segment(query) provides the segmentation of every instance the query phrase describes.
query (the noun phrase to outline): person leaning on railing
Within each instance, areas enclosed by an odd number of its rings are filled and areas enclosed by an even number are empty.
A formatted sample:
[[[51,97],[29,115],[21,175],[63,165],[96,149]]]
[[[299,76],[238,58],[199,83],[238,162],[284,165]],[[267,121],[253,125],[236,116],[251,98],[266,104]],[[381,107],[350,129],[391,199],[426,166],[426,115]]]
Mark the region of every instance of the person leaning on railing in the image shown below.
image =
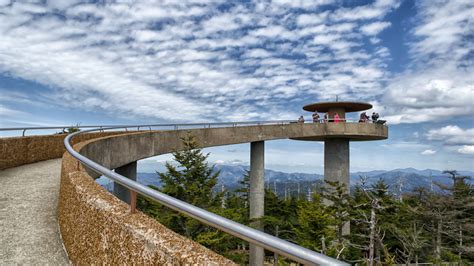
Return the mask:
[[[360,117],[359,122],[361,123],[365,123],[369,121],[370,119],[368,115],[367,116],[366,112],[362,112],[360,115]]]

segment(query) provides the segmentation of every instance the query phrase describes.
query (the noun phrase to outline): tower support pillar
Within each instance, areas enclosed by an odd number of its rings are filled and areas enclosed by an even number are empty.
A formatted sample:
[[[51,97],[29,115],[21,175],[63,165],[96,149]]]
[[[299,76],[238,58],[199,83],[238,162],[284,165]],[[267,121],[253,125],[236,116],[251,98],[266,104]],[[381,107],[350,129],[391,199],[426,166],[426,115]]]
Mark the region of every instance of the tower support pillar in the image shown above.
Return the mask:
[[[136,181],[137,175],[137,161],[130,163],[122,166],[115,169],[115,172],[126,177],[135,181]],[[113,194],[120,199],[125,202],[129,204],[131,200],[130,193],[129,189],[125,187],[118,183],[114,182],[113,190]]]
[[[346,192],[349,193],[350,183],[349,185],[350,171],[349,141],[349,139],[339,138],[329,138],[325,140],[324,151],[324,177],[326,181],[337,182],[342,185],[346,186]],[[350,226],[349,222],[344,225],[342,232],[343,235],[348,235],[350,232]],[[333,203],[330,202],[324,202],[329,205]]]
[[[250,213],[249,214],[250,219],[263,217],[264,213],[264,145],[264,141],[260,141],[256,142],[251,142],[250,153],[250,171],[249,206]],[[263,265],[264,259],[264,249],[254,244],[250,244],[249,261],[249,265]],[[261,222],[256,222],[252,225],[257,229],[263,231],[263,226]]]

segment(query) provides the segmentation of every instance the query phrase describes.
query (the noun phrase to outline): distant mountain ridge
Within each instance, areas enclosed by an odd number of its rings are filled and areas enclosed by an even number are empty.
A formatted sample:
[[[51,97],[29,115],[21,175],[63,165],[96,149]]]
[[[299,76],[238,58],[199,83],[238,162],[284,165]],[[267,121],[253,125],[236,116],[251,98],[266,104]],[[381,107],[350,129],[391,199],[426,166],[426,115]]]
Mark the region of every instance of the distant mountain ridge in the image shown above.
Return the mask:
[[[445,185],[451,185],[451,180],[448,175],[444,174],[439,170],[430,169],[418,170],[414,168],[402,168],[404,169],[384,170],[377,170],[362,172],[355,172],[350,174],[350,182],[351,188],[362,181],[362,178],[366,178],[366,185],[370,186],[380,180],[384,181],[394,193],[400,191],[400,183],[402,192],[412,191],[415,187],[423,187],[427,189],[431,189],[433,183],[439,183]],[[267,187],[277,190],[278,195],[282,195],[286,192],[291,194],[300,193],[306,193],[315,184],[321,184],[323,181],[323,175],[319,174],[297,173],[288,173],[265,169],[265,180]],[[241,181],[249,168],[249,165],[232,164],[234,165],[222,164],[216,164],[214,171],[220,171],[218,188],[222,183],[228,189],[234,190],[240,186],[239,181]],[[161,183],[155,171],[166,172],[166,168],[164,163],[148,160],[146,160],[138,163],[138,181],[145,185],[152,185],[160,187]],[[112,185],[104,179],[98,181],[104,186],[111,191]],[[470,171],[457,171],[461,175],[466,175],[474,178],[474,172]],[[471,179],[467,181],[474,185],[474,180]],[[438,190],[437,186],[433,184],[433,189]]]

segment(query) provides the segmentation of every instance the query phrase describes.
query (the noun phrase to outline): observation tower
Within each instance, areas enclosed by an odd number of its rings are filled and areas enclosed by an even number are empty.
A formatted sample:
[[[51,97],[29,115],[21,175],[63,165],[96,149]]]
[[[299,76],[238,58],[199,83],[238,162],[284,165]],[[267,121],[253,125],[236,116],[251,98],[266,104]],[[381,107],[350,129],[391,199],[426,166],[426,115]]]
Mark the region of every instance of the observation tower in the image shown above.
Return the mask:
[[[313,112],[317,111],[322,118],[326,112],[328,116],[327,119],[322,119],[315,123],[323,132],[314,136],[294,138],[291,139],[310,141],[324,141],[324,174],[325,180],[334,182],[335,181],[345,185],[349,189],[350,164],[349,141],[365,141],[382,140],[388,138],[388,128],[383,125],[370,122],[358,122],[358,120],[352,121],[346,119],[346,113],[353,112],[359,112],[371,109],[372,105],[368,103],[360,102],[322,102],[304,105],[303,110]],[[338,114],[340,121],[335,123],[334,116]]]

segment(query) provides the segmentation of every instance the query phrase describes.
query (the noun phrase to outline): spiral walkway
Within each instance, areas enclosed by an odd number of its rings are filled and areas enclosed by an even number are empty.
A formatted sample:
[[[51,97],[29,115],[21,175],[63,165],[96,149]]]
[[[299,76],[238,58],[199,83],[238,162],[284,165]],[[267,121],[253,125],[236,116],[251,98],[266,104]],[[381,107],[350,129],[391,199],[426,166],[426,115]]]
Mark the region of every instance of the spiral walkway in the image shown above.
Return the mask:
[[[60,177],[61,159],[55,159],[29,164],[0,171],[0,265],[68,265],[69,261],[63,247],[62,241],[60,237],[57,216],[58,197],[60,184]]]

